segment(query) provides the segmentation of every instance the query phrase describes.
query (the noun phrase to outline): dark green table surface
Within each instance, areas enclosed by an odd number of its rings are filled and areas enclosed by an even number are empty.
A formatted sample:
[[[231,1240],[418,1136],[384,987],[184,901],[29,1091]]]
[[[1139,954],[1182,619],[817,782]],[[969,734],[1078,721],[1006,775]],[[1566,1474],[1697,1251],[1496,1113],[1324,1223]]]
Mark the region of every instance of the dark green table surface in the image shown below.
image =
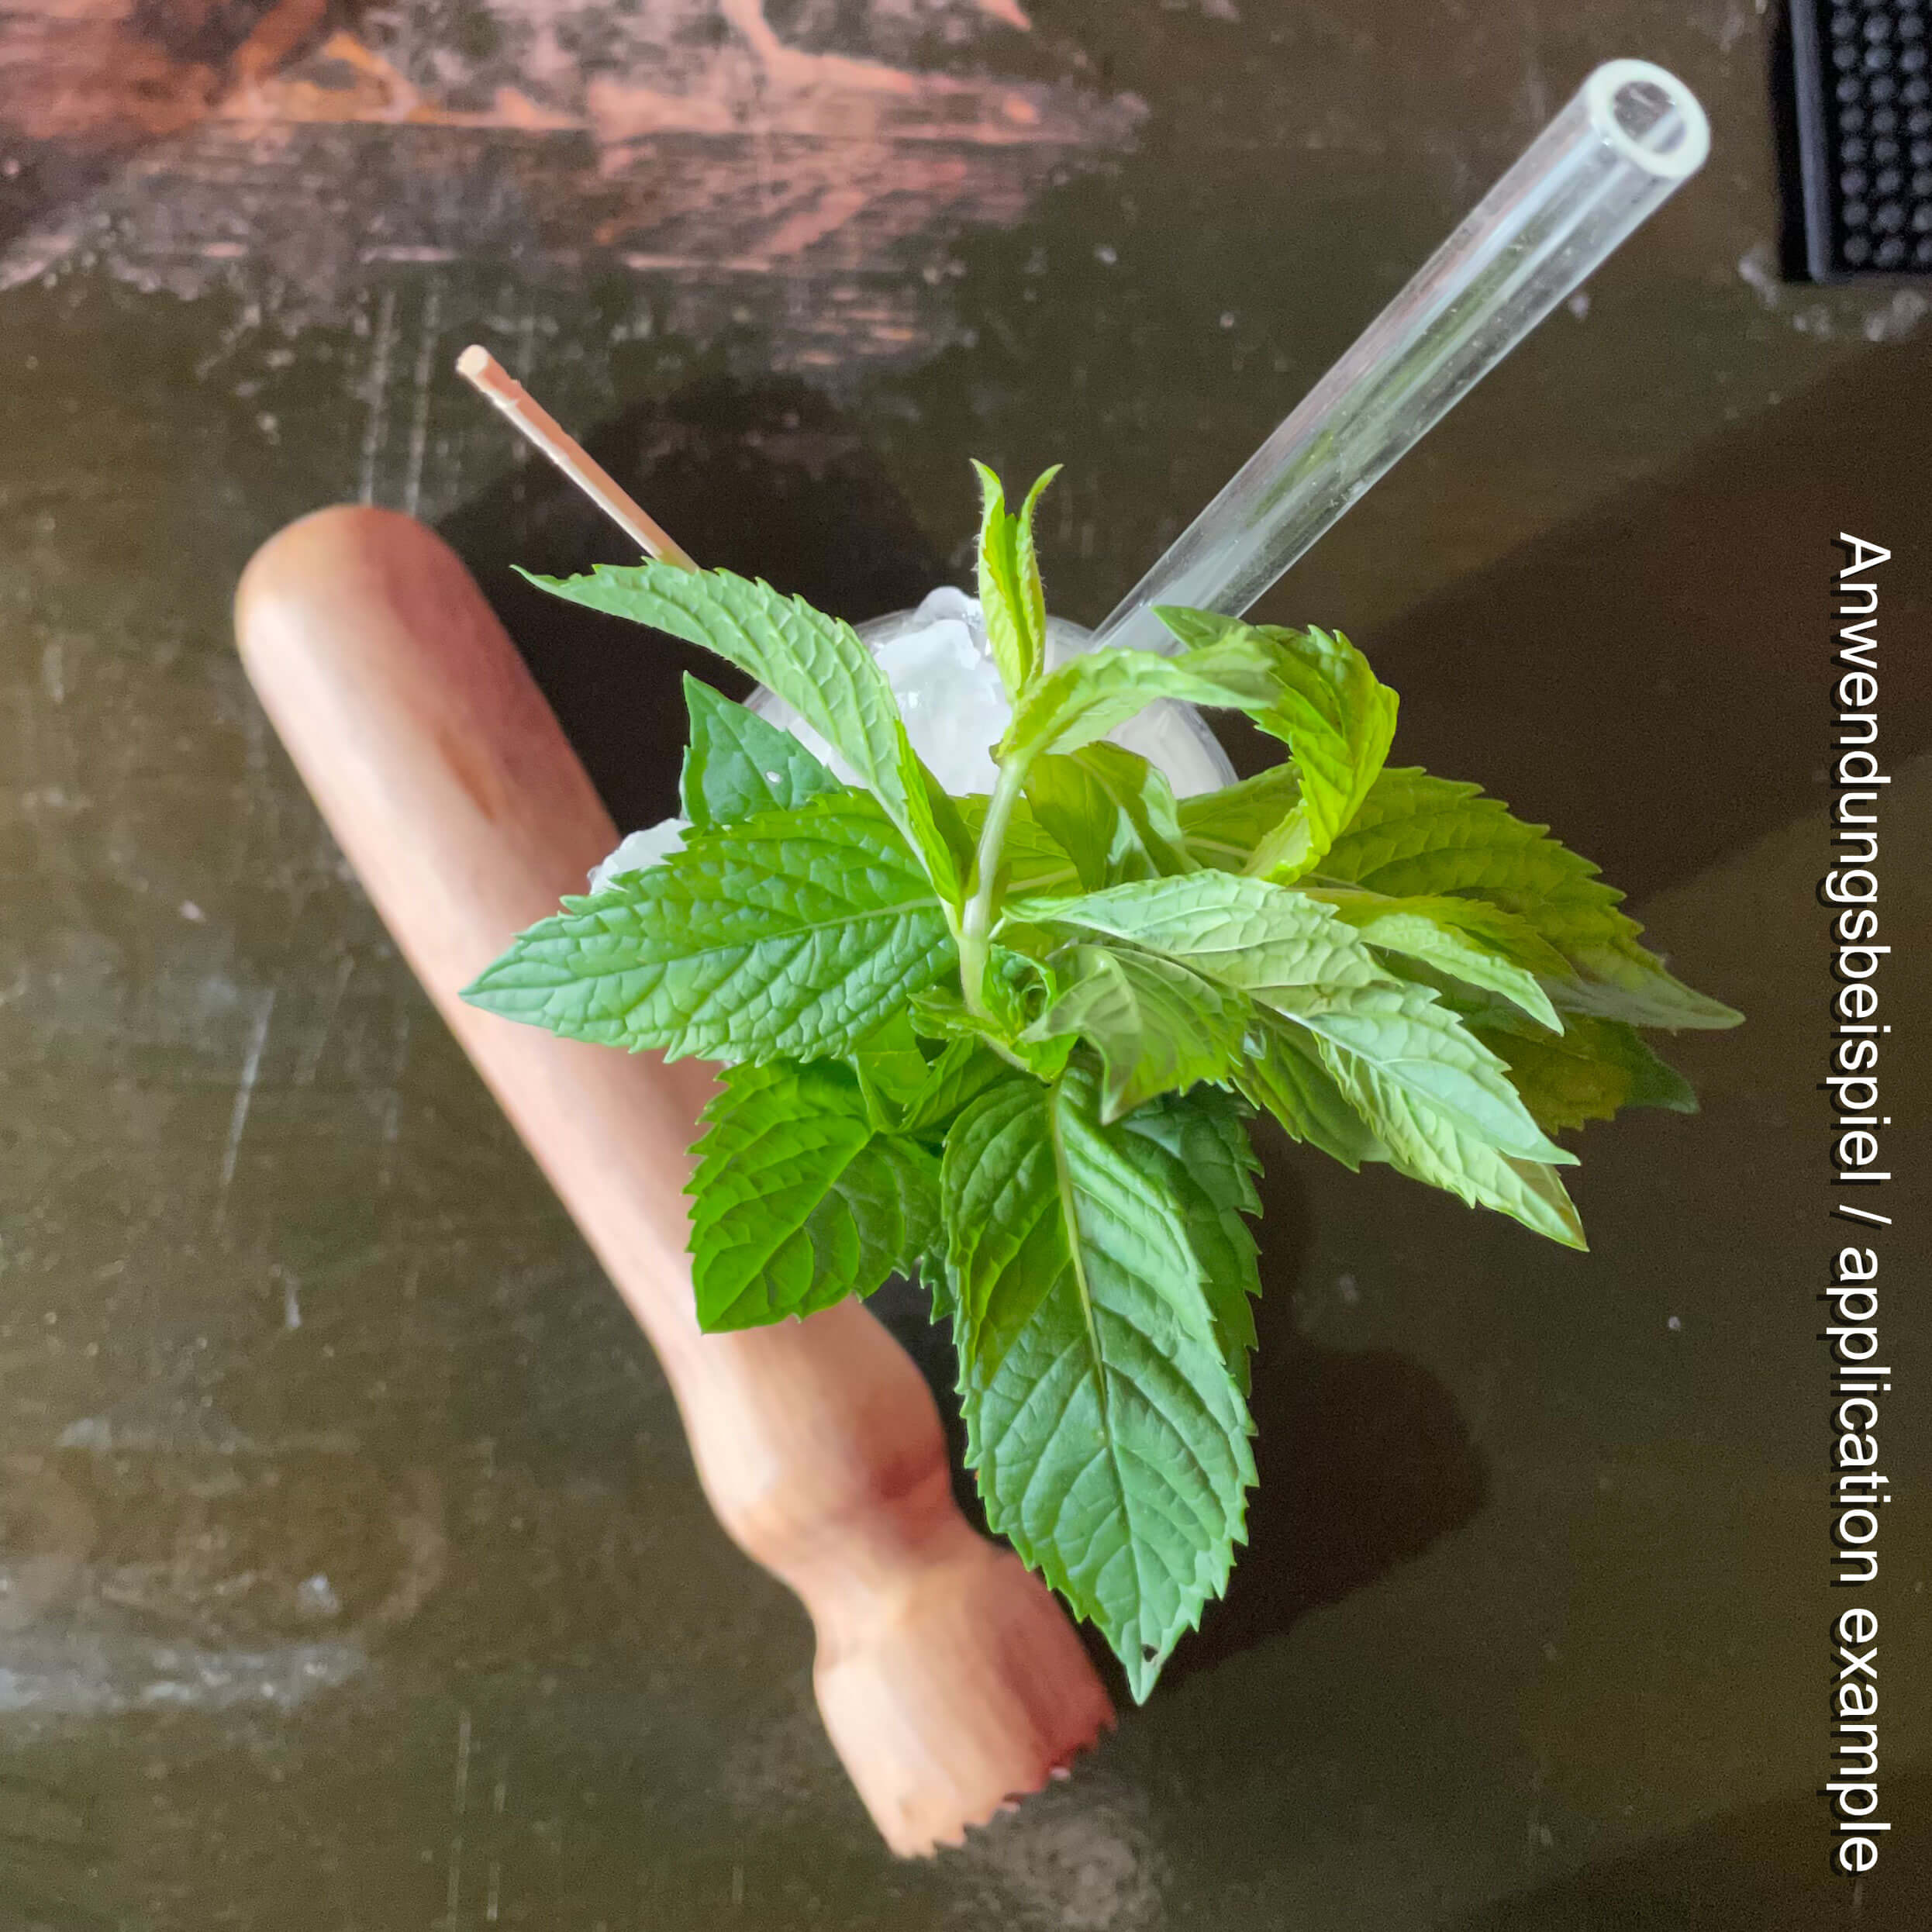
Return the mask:
[[[1820,291],[1780,285],[1768,13],[1743,0],[423,0],[388,12],[260,5],[31,6],[0,16],[0,1927],[708,1928],[1876,1928],[1932,1923],[1925,948],[1932,944],[1931,320],[1911,288]],[[1098,616],[1399,284],[1589,67],[1640,53],[1674,67],[1709,105],[1707,171],[1269,597],[1268,614],[1346,626],[1403,695],[1406,757],[1482,781],[1602,861],[1685,975],[1750,1014],[1676,1055],[1705,1095],[1702,1116],[1641,1115],[1585,1135],[1579,1194],[1595,1244],[1579,1258],[1385,1175],[1352,1178],[1272,1145],[1258,1385],[1261,1489],[1230,1602],[1071,1782],[923,1865],[884,1854],[819,1731],[792,1599],[726,1544],[698,1492],[659,1371],[623,1311],[398,960],[245,686],[227,601],[251,549],[285,519],[360,496],[440,522],[482,575],[626,823],[668,808],[679,658],[610,627],[572,627],[519,592],[511,561],[554,569],[622,552],[453,378],[455,350],[495,345],[699,556],[763,573],[857,619],[957,574],[974,516],[969,454],[1019,474],[1058,459],[1043,541],[1055,605]],[[1885,574],[1886,1465],[1883,1771],[1895,1830],[1856,1901],[1828,1870],[1823,914],[1831,539],[1852,529],[1897,552]]]

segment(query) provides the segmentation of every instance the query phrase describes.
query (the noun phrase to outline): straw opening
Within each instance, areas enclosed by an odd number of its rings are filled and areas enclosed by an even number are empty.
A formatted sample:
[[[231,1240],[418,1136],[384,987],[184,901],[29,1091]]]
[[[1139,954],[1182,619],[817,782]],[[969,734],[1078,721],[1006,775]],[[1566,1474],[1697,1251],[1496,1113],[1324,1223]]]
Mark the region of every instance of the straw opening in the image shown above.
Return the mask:
[[[1654,174],[1671,180],[1685,179],[1703,164],[1709,150],[1709,123],[1696,98],[1678,78],[1651,63],[1628,60],[1609,62],[1594,71],[1585,85],[1593,124],[1622,155]]]

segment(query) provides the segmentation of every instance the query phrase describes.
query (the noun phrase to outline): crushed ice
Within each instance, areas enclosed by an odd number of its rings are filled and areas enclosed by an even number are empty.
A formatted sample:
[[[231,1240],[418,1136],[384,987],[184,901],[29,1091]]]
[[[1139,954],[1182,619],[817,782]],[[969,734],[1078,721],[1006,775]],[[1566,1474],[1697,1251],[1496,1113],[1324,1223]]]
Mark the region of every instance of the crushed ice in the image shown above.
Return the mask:
[[[949,585],[932,591],[916,610],[878,619],[861,628],[894,693],[913,747],[943,786],[954,795],[988,792],[997,775],[991,751],[1011,718],[1011,706],[990,654],[978,600]],[[1164,702],[1150,708],[1110,736],[1165,771],[1177,795],[1184,797],[1232,782],[1233,771],[1199,716],[1184,707]],[[593,892],[623,874],[657,864],[680,847],[688,822],[672,818],[630,835],[590,875]],[[792,735],[844,782],[856,783],[856,775],[826,742],[788,706],[761,689],[748,701],[753,712]],[[1085,647],[1088,633],[1054,618],[1049,621],[1049,659],[1055,667]]]
[[[631,832],[589,875],[589,889],[592,894],[603,891],[618,876],[657,865],[680,848],[689,822],[680,818],[671,818],[647,829]]]

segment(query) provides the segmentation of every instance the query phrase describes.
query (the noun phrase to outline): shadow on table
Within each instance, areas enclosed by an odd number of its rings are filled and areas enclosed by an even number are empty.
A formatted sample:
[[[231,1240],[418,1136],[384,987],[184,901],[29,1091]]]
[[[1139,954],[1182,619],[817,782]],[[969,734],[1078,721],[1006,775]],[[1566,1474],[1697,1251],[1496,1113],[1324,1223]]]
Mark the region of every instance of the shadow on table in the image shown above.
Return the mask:
[[[1205,1606],[1199,1629],[1182,1638],[1161,1680],[1166,1690],[1292,1628],[1307,1613],[1366,1587],[1474,1517],[1488,1499],[1487,1472],[1447,1387],[1418,1364],[1391,1350],[1337,1351],[1299,1333],[1294,1298],[1306,1251],[1309,1221],[1292,1150],[1271,1122],[1255,1128],[1263,1162],[1258,1339],[1250,1399],[1258,1481],[1248,1496],[1247,1530],[1225,1597]],[[890,1282],[870,1303],[923,1372],[942,1412],[952,1453],[955,1495],[968,1520],[985,1529],[985,1515],[964,1464],[965,1434],[954,1393],[957,1367],[949,1333],[930,1322],[926,1295],[916,1283]],[[1083,1623],[1079,1633],[1118,1703],[1127,1699],[1125,1676],[1099,1632]]]
[[[1885,1780],[1885,1816],[1893,1823],[1876,1871],[1854,1885],[1828,1864],[1832,1834],[1823,1802],[1804,1794],[1706,1820],[1685,1833],[1457,1920],[1452,1932],[1923,1932],[1932,1896],[1932,1861],[1923,1826],[1932,1816],[1932,1772],[1914,1770]]]
[[[1385,1347],[1353,1352],[1329,1349],[1300,1333],[1295,1299],[1311,1227],[1296,1162],[1308,1157],[1266,1120],[1254,1129],[1262,1163],[1260,1271],[1263,1291],[1255,1308],[1258,1336],[1251,1396],[1258,1482],[1248,1497],[1247,1534],[1223,1599],[1204,1610],[1200,1630],[1182,1640],[1162,1681],[1169,1688],[1292,1627],[1311,1610],[1338,1602],[1420,1554],[1479,1512],[1488,1496],[1487,1472],[1447,1387],[1416,1363]]]
[[[1932,420],[1932,354],[1916,341],[1876,348],[1801,395],[1739,426],[1689,460],[1456,584],[1360,643],[1402,698],[1396,760],[1471,780],[1601,864],[1614,883],[1638,899],[1696,874],[1818,806],[1830,732],[1835,575],[1846,561],[1836,541],[1846,531],[1896,553],[1871,574],[1880,586],[1885,758],[1893,772],[1932,740],[1932,660],[1900,646],[1932,621],[1932,574],[1898,506],[1919,501],[1916,445],[1896,425]]]
[[[1475,1515],[1488,1498],[1487,1473],[1446,1386],[1416,1363],[1389,1349],[1348,1352],[1327,1348],[1299,1333],[1294,1302],[1309,1226],[1293,1150],[1269,1122],[1255,1130],[1263,1161],[1258,1338],[1251,1393],[1258,1481],[1247,1500],[1247,1531],[1224,1598],[1205,1606],[1200,1629],[1182,1638],[1161,1680],[1166,1690],[1290,1629],[1311,1610],[1342,1600],[1424,1551]],[[927,1296],[916,1284],[891,1282],[870,1304],[921,1368],[940,1405],[952,1451],[955,1494],[968,1520],[985,1528],[984,1514],[964,1465],[964,1431],[954,1395],[957,1362],[948,1333],[930,1322]],[[1124,1675],[1098,1632],[1083,1624],[1080,1634],[1119,1703],[1127,1697]]]

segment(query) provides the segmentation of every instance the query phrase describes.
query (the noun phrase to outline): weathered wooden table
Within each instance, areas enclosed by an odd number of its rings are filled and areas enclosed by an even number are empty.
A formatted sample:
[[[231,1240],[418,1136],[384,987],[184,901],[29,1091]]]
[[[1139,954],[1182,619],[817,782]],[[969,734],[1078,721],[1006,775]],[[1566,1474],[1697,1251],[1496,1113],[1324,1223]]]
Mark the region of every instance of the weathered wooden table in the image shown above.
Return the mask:
[[[468,1927],[1815,1927],[1839,1923],[1812,1793],[1823,1780],[1827,1618],[1816,1263],[1827,575],[1841,528],[1899,549],[1887,591],[1888,916],[1900,952],[1931,940],[1923,427],[1932,408],[1932,322],[1919,292],[1781,285],[1766,76],[1771,29],[1742,0],[1471,9],[1451,0],[32,0],[0,17],[0,1924]],[[707,561],[755,571],[860,618],[957,571],[975,513],[968,454],[1018,474],[1059,459],[1044,559],[1057,609],[1099,616],[1365,320],[1596,59],[1637,52],[1673,66],[1709,105],[1717,148],[1706,174],[1278,588],[1269,614],[1342,625],[1404,694],[1406,755],[1482,781],[1628,885],[1688,976],[1745,1009],[1733,1037],[1686,1037],[1699,1120],[1642,1115],[1585,1139],[1586,1260],[1388,1177],[1273,1161],[1257,1405],[1262,1488],[1232,1598],[1075,1782],[927,1867],[888,1860],[837,1772],[810,1708],[808,1633],[792,1603],[726,1545],[706,1514],[662,1381],[347,875],[243,685],[226,600],[249,551],[280,522],[326,500],[381,502],[434,519],[473,560],[612,800],[640,823],[668,808],[682,659],[614,627],[564,622],[508,574],[612,555],[609,539],[449,374],[477,337],[536,383],[599,456]],[[1926,1404],[1894,1406],[1887,1461],[1887,1716],[1895,1830],[1860,1923],[1917,1925],[1927,1889]],[[1927,1171],[1925,1064],[1899,1065],[1896,1167]],[[909,1298],[889,1312],[942,1384],[948,1364]],[[1922,1334],[1902,1325],[1900,1370],[1931,1375]]]

